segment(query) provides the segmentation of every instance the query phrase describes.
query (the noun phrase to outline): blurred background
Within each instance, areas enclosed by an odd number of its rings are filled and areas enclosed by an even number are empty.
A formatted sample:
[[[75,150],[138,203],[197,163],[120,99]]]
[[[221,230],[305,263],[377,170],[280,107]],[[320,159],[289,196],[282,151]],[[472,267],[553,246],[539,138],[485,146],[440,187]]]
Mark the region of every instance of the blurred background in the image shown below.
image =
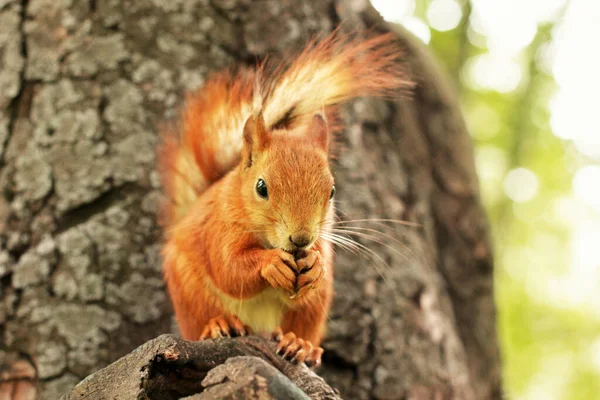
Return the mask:
[[[492,224],[496,258],[496,298],[499,311],[498,326],[503,355],[504,385],[509,399],[600,399],[600,100],[600,50],[600,1],[591,0],[370,0],[386,20],[403,26],[429,45],[454,81],[475,146],[476,165],[481,183],[482,197]]]

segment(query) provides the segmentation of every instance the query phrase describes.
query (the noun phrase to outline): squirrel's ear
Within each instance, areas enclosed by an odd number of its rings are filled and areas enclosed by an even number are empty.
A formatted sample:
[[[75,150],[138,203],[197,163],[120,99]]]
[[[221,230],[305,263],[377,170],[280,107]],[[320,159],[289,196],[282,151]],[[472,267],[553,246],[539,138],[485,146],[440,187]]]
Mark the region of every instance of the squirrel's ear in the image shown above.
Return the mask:
[[[248,167],[252,165],[253,161],[253,157],[255,157],[257,153],[265,149],[268,145],[270,141],[270,134],[267,130],[262,112],[251,115],[246,122],[243,131],[244,142],[243,155],[244,162]]]
[[[329,142],[329,133],[327,123],[321,114],[315,114],[312,119],[311,124],[309,128],[309,134],[313,141],[319,146],[326,152],[328,152]]]

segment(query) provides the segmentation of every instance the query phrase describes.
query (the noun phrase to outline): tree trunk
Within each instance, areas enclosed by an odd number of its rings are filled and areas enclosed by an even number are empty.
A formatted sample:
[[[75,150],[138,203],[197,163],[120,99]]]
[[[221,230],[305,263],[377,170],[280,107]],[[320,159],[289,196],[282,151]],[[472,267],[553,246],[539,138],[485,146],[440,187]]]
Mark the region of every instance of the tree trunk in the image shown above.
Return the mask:
[[[0,0],[0,184],[4,191],[0,201],[0,365],[0,400],[9,390],[37,390],[40,398],[56,399],[82,379],[159,334],[174,331],[173,315],[162,280],[159,254],[161,234],[155,217],[161,190],[154,170],[157,126],[175,115],[186,90],[198,87],[208,72],[236,63],[252,63],[268,54],[298,50],[312,34],[333,29],[342,20],[344,29],[390,30],[365,0],[309,1],[275,0],[145,0]],[[360,99],[344,109],[343,117],[347,125],[335,171],[341,217],[351,219],[403,219],[419,225],[413,226],[371,222],[363,228],[384,231],[388,238],[365,229],[359,241],[378,255],[370,258],[337,249],[334,305],[330,315],[324,364],[318,373],[346,399],[500,399],[500,362],[495,330],[492,253],[486,219],[480,202],[471,144],[454,95],[425,47],[399,28],[398,36],[406,52],[406,65],[417,83],[413,94],[392,102]],[[366,241],[371,234],[379,237],[378,242]]]

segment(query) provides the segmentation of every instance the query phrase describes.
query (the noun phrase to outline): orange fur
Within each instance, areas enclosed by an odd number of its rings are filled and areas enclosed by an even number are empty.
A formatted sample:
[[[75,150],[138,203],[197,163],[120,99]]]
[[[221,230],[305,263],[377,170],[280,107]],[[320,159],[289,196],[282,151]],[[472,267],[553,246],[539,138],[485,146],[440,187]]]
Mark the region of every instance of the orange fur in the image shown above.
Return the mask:
[[[170,201],[165,207],[164,218],[168,239],[164,249],[164,273],[182,335],[189,339],[197,339],[210,319],[223,315],[233,315],[257,331],[280,327],[319,346],[333,292],[333,253],[330,243],[319,238],[320,232],[327,232],[334,212],[330,197],[333,181],[328,162],[330,135],[339,128],[336,117],[339,104],[361,95],[388,96],[409,85],[398,66],[399,53],[392,35],[383,35],[363,40],[336,31],[322,40],[312,42],[290,62],[274,66],[265,62],[256,70],[242,69],[235,73],[227,71],[214,76],[199,90],[187,98],[178,138],[168,133],[161,151],[160,164],[164,186]],[[301,273],[302,260],[292,236],[311,240],[305,249],[315,263]],[[262,179],[268,189],[268,198],[260,197],[255,186]],[[324,114],[328,124],[323,123],[315,114]],[[296,258],[288,261],[292,252]]]

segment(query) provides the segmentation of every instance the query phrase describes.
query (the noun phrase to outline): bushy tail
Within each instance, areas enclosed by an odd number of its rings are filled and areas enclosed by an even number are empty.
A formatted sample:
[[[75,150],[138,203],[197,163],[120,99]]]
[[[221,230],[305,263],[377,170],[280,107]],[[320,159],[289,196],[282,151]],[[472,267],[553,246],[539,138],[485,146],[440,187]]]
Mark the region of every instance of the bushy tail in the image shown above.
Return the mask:
[[[393,34],[385,34],[367,39],[363,39],[335,31],[322,40],[310,42],[304,50],[290,61],[277,64],[263,63],[256,70],[244,69],[219,73],[208,80],[203,87],[188,97],[182,115],[178,134],[167,134],[159,156],[163,183],[170,201],[166,208],[163,222],[169,227],[183,217],[196,199],[207,187],[229,171],[239,162],[243,140],[243,128],[247,119],[257,108],[261,108],[268,128],[294,129],[307,125],[315,113],[325,112],[330,122],[330,129],[336,128],[331,122],[334,118],[338,105],[359,96],[391,96],[410,85],[400,67],[400,52]]]

